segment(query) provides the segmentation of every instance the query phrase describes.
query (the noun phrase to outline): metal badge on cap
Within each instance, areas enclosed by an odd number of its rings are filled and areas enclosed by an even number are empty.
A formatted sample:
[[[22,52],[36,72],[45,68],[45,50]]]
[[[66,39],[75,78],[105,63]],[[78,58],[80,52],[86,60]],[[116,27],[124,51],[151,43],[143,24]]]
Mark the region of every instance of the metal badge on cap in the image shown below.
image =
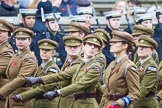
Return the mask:
[[[103,35],[103,33],[99,33],[99,35]]]
[[[48,44],[49,43],[44,43],[44,46],[47,46]]]
[[[75,43],[74,42],[76,41],[72,39],[71,38],[71,42]]]
[[[93,41],[96,42],[98,40],[95,38],[93,38]]]
[[[22,35],[24,33],[21,31],[17,33],[20,35]]]
[[[144,43],[144,40],[140,40],[140,43]]]

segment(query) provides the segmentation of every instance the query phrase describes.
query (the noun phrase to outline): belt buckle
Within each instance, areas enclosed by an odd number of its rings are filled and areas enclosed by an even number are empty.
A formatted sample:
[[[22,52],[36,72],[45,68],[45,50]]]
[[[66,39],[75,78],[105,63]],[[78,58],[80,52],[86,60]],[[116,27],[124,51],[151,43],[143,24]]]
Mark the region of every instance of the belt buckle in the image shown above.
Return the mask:
[[[76,99],[75,97],[76,93],[73,93],[72,96],[73,96],[73,100],[77,100]]]

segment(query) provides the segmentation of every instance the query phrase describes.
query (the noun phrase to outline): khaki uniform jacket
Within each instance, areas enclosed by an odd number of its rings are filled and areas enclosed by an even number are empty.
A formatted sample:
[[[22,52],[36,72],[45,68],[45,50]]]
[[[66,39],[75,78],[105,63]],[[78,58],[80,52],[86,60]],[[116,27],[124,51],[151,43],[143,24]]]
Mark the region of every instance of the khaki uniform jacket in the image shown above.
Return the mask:
[[[10,61],[7,67],[6,74],[8,78],[11,81],[8,83],[0,89],[0,94],[5,97],[9,96],[8,99],[7,107],[5,108],[10,108],[16,106],[18,107],[16,108],[19,108],[20,103],[14,103],[11,99],[12,96],[19,93],[23,92],[29,89],[29,88],[24,87],[25,81],[25,77],[30,77],[28,76],[34,75],[34,74],[37,69],[37,62],[35,57],[32,53],[29,48],[25,50],[20,54],[18,54],[18,53],[13,56]],[[21,104],[21,107],[25,108],[25,106],[29,106],[24,103],[25,104]]]
[[[7,78],[6,73],[6,69],[9,62],[11,58],[14,54],[14,52],[11,46],[8,41],[6,41],[0,45],[0,88],[9,82],[9,80]],[[5,100],[6,99],[0,101],[0,103],[1,107],[4,108]]]
[[[73,96],[71,95],[67,95],[69,96],[61,97],[60,96],[59,104],[59,108],[70,108],[72,104],[73,100]],[[72,60],[68,60],[68,56],[66,59],[63,66],[62,65],[61,71],[65,71],[66,70],[71,66],[79,59],[81,58],[79,56],[77,57],[76,58]],[[71,84],[71,80],[67,80],[59,82],[61,87],[62,87],[62,88],[67,86]]]
[[[139,75],[137,71],[137,69],[135,65],[132,61],[129,60],[128,56],[124,56],[120,61],[116,62],[117,61],[112,61],[108,67],[105,71],[105,73],[104,82],[106,86],[106,90],[104,90],[104,95],[103,93],[102,99],[100,104],[100,108],[107,108],[107,106],[114,103],[115,101],[119,103],[120,104],[120,108],[126,108],[122,100],[123,97],[127,96],[131,99],[131,103],[132,103],[139,98],[140,94],[139,85]],[[116,100],[112,100],[109,98],[107,98],[111,95],[117,95],[124,96]]]
[[[43,99],[43,97],[41,96],[39,96],[34,98],[37,98],[32,101],[32,105],[31,108],[42,108],[40,107],[47,108],[58,108],[58,102],[59,102],[58,98],[54,99],[55,100],[50,101],[47,99]],[[40,66],[37,72],[35,73],[35,77],[39,77],[40,75],[40,77],[45,75],[52,74],[57,74],[60,70],[56,63],[52,60],[50,61],[43,67]],[[29,92],[31,94],[26,93],[24,96],[23,94],[23,98],[28,97],[31,95],[34,95]],[[35,88],[39,86],[40,86],[40,84],[36,84],[35,86],[34,84],[34,88]],[[31,90],[32,92],[32,89]]]
[[[95,58],[94,58],[89,61],[85,63],[83,60],[81,64],[77,66],[72,68],[72,67],[68,69],[68,72],[66,69],[66,72],[59,73],[60,75],[48,77],[49,78],[45,77],[42,78],[44,82],[44,83],[48,83],[50,79],[51,80],[54,81],[63,80],[67,79],[72,78],[72,84],[61,89],[60,88],[61,96],[63,96],[63,97],[73,93],[77,94],[92,93],[96,93],[96,89],[95,85],[98,80],[100,76],[101,71],[99,62],[97,63]],[[71,108],[98,108],[98,105],[95,98],[85,98],[87,99],[83,99],[73,100],[73,103]]]
[[[158,78],[158,70],[157,65],[152,57],[151,57],[142,64],[139,63],[141,62],[137,62],[137,64],[136,64],[138,67],[140,79],[140,91],[141,95],[139,99],[140,100],[138,100],[132,105],[136,108],[141,108],[141,106],[144,107],[154,108],[158,108],[157,105],[157,103],[155,99],[153,99],[153,97],[156,93],[157,92]]]
[[[9,62],[11,58],[14,54],[14,52],[11,46],[8,42],[7,40],[5,43],[4,41],[4,43],[0,45],[0,74],[6,74],[6,69]]]

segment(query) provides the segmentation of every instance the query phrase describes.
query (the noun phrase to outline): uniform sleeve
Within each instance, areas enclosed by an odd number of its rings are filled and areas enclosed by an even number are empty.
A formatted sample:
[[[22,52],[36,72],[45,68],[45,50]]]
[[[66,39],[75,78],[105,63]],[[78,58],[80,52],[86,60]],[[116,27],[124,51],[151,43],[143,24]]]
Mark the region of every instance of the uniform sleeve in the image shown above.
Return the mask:
[[[41,77],[43,81],[43,84],[54,83],[55,82],[67,80],[72,78],[72,77],[76,71],[77,68],[79,64],[75,64],[77,65],[74,65],[66,70],[67,71],[60,72],[57,74],[46,75],[42,77]]]
[[[29,76],[33,75],[37,68],[37,64],[36,60],[32,57],[26,57],[23,62],[22,65],[21,69],[20,69],[19,73],[16,78],[15,78],[7,84],[0,89],[0,94],[4,96],[5,97],[7,96],[18,88],[24,85],[25,81],[25,77],[29,77]]]
[[[121,107],[125,107],[128,106],[135,101],[140,97],[140,84],[139,75],[137,71],[137,68],[135,66],[131,66],[126,70],[128,70],[125,76],[126,81],[128,89],[128,95],[122,98],[117,101],[120,105]]]
[[[95,65],[93,66],[86,72],[87,73],[81,76],[76,76],[81,79],[79,79],[79,80],[72,84],[68,86],[61,89],[60,90],[62,96],[65,96],[76,92],[88,87],[93,84],[96,83],[100,76],[100,72],[101,70],[99,66],[100,65]]]
[[[101,65],[101,69],[104,71],[106,67],[106,58],[105,57],[102,53],[96,56],[96,61]]]
[[[55,90],[53,89],[57,88],[58,84],[56,83],[53,83],[45,85],[40,85],[37,87],[33,89],[27,91],[20,94],[22,98],[22,101],[25,102],[30,100],[34,98],[37,98],[38,96],[38,98],[43,95],[46,91]]]
[[[145,74],[142,80],[140,88],[141,92],[141,97],[145,97],[146,95],[154,90],[154,92],[156,88],[155,87],[156,83],[157,85],[157,67],[153,66],[148,66],[145,72]]]
[[[6,71],[7,65],[8,67],[9,62],[12,57],[14,53],[12,50],[8,50],[8,51],[3,52],[2,56],[0,53],[0,73],[5,73]]]

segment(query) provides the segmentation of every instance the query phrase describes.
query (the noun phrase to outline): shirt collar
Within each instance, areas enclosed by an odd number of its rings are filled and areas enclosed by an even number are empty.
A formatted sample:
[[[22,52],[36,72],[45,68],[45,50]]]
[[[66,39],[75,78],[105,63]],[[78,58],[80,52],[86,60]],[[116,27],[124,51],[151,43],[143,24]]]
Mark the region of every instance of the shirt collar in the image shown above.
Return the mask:
[[[149,59],[151,58],[151,55],[148,56],[148,57],[144,59],[140,59],[139,62],[140,60],[141,65]]]
[[[127,56],[125,53],[124,55],[120,56],[120,57],[115,59],[115,60],[118,64],[123,58]]]
[[[52,61],[52,58],[50,58],[47,62],[43,63],[41,63],[41,67],[45,68],[44,67],[51,61]]]

